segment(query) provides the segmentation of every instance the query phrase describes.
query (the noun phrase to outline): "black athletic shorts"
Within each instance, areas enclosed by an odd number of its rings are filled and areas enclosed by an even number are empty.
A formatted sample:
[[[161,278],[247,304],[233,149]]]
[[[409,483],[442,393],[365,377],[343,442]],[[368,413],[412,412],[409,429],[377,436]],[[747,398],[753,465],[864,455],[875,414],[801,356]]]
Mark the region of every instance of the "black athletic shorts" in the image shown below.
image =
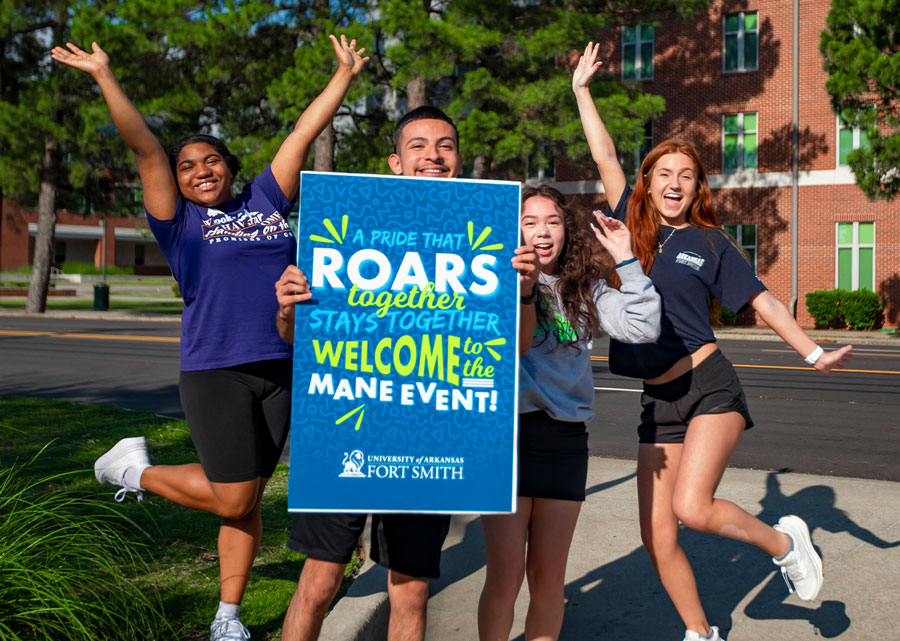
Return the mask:
[[[588,461],[588,435],[585,423],[560,421],[551,417],[543,410],[519,414],[519,477],[518,496],[526,497],[584,501]]]
[[[212,482],[231,483],[271,477],[277,464],[289,432],[290,424],[292,359],[277,359],[244,364],[228,368],[194,371],[181,371],[180,376],[180,395],[193,442],[207,478]]]
[[[371,556],[373,561],[394,571],[418,578],[438,578],[440,574],[440,559],[442,546],[449,531],[450,515],[414,514],[392,514],[372,514],[371,543]],[[363,532],[368,514],[320,513],[299,513],[294,516],[288,547],[317,560],[344,564],[349,562]]]
[[[640,443],[683,443],[689,423],[695,416],[738,412],[746,421],[745,430],[753,426],[742,387],[734,368],[720,350],[716,350],[692,370],[669,382],[657,385],[644,383],[641,399],[642,410],[641,423],[638,429]]]

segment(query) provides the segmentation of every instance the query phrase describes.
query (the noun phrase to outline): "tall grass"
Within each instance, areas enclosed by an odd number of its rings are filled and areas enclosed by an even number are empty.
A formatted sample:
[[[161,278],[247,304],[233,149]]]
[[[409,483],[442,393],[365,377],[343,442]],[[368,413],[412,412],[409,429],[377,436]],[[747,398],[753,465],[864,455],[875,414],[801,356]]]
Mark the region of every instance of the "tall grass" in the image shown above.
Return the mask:
[[[125,528],[133,533],[135,525],[112,508],[108,502],[68,492],[63,485],[69,472],[26,479],[26,468],[34,464],[34,458],[26,464],[0,467],[0,641],[95,641],[99,639],[112,641],[154,638],[173,638],[158,601],[138,588],[132,577],[147,570],[136,551],[135,546],[118,533]]]

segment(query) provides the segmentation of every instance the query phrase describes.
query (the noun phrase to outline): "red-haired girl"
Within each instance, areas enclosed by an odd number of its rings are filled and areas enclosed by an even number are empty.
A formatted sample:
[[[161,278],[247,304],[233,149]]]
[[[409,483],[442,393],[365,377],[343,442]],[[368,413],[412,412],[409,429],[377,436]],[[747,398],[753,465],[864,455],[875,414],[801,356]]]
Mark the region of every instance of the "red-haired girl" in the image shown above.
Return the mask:
[[[629,186],[589,91],[589,82],[601,65],[597,58],[599,45],[588,44],[575,70],[572,83],[586,137],[603,182],[612,217],[626,222],[634,238],[634,253],[662,297],[663,311],[660,339],[653,345],[628,345],[612,340],[610,350],[610,372],[644,379],[638,462],[638,491],[642,539],[663,584],[685,624],[685,641],[720,639],[717,627],[708,625],[688,559],[677,541],[679,520],[690,528],[754,544],[769,553],[801,600],[814,599],[822,586],[822,561],[814,550],[806,524],[798,516],[785,516],[772,528],[731,502],[713,497],[723,472],[744,430],[752,426],[744,394],[732,365],[717,348],[708,313],[713,299],[736,313],[748,305],[811,365],[826,374],[846,362],[851,345],[827,353],[814,343],[780,302],[769,294],[739,250],[717,223],[705,171],[692,144],[671,140],[659,144],[647,155],[638,173],[634,189]]]

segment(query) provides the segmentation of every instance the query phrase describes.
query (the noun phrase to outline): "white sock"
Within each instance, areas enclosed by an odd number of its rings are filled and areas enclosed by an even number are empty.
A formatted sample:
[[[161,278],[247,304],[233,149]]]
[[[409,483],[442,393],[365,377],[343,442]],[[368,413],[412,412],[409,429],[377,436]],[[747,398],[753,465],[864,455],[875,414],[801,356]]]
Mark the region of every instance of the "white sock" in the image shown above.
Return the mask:
[[[130,488],[144,490],[144,488],[140,484],[140,480],[143,473],[148,466],[138,467],[140,466],[133,466],[127,468],[123,476],[124,483]]]
[[[240,608],[240,604],[233,604],[220,601],[219,604],[218,610],[215,616],[216,619],[220,619],[224,618],[229,619],[234,619],[238,618]]]

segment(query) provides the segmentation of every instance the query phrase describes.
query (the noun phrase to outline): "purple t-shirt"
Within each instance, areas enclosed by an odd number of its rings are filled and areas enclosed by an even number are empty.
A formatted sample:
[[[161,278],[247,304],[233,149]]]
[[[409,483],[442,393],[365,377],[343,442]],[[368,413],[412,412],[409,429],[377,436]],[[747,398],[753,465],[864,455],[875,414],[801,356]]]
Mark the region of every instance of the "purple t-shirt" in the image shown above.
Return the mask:
[[[165,222],[147,214],[149,226],[166,258],[180,289],[185,305],[182,317],[181,371],[190,371],[228,367],[250,362],[291,357],[293,349],[278,336],[275,318],[278,307],[273,285],[288,265],[294,263],[296,256],[296,241],[286,219],[291,207],[268,166],[255,180],[245,186],[242,192],[219,208],[211,208],[188,201],[179,194],[174,218]]]

